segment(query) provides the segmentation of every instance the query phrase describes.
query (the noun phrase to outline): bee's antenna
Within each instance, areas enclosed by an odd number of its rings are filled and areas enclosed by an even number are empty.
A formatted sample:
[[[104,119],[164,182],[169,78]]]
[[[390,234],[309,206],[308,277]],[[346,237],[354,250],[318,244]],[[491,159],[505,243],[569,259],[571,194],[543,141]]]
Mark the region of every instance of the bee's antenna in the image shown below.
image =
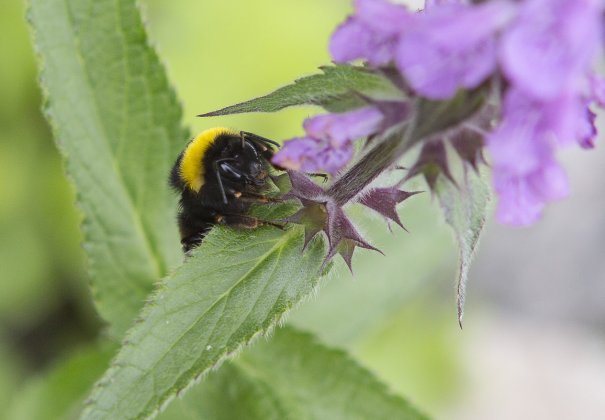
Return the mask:
[[[244,138],[258,144],[258,143],[262,144],[266,146],[269,145],[271,149],[274,146],[278,148],[280,147],[280,144],[274,141],[258,135],[248,132],[242,131],[241,130],[240,135],[243,141]]]

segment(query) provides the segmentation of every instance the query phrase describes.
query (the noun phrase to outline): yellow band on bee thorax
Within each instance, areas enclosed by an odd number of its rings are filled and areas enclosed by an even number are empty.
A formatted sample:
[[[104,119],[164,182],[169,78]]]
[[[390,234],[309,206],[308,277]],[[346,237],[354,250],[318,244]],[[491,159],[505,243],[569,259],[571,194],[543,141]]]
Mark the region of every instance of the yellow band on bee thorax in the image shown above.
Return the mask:
[[[183,154],[180,166],[180,175],[187,187],[194,191],[199,192],[204,183],[205,170],[203,160],[208,149],[219,136],[223,134],[233,134],[238,135],[234,131],[226,128],[219,127],[210,129],[204,131],[194,138],[187,146]]]

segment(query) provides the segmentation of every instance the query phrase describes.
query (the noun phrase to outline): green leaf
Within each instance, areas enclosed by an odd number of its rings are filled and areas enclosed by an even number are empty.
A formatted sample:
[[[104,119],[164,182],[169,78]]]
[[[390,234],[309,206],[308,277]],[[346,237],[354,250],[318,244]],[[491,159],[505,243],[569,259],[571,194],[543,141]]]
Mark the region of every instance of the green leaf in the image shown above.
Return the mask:
[[[26,373],[26,369],[24,365],[24,357],[7,335],[4,327],[0,332],[0,405],[3,409],[3,414],[6,413],[6,409],[12,401],[19,397],[20,393],[20,389],[16,384],[22,383]],[[7,417],[0,414],[0,418]]]
[[[34,42],[42,65],[41,83],[46,101],[45,111],[53,129],[55,139],[66,161],[67,171],[76,188],[78,204],[83,214],[84,245],[89,261],[93,294],[99,313],[109,324],[114,335],[120,336],[131,323],[152,287],[153,283],[166,274],[181,258],[173,214],[176,200],[166,185],[169,170],[188,134],[180,125],[181,114],[179,105],[167,81],[164,70],[155,53],[149,46],[134,0],[30,0],[29,18],[33,31]]]
[[[294,305],[312,292],[317,283],[322,262],[326,252],[322,240],[314,240],[303,253],[303,234],[301,226],[295,226],[284,232],[273,227],[265,227],[250,231],[221,228],[216,228],[209,234],[190,260],[166,279],[145,308],[139,322],[128,332],[124,346],[92,394],[91,401],[82,418],[91,419],[136,418],[152,416],[170,399],[248,344],[256,337],[270,331]]]
[[[357,92],[373,98],[387,100],[401,100],[403,94],[387,79],[365,68],[347,65],[337,65],[320,67],[323,73],[304,77],[267,95],[214,111],[200,115],[205,117],[254,112],[275,112],[291,106],[302,105],[318,105],[335,112],[342,111],[362,106],[365,102],[351,93]]]
[[[420,419],[425,418],[399,397],[393,395],[369,372],[352,360],[342,351],[330,349],[317,342],[314,337],[291,328],[278,329],[270,342],[260,343],[240,357],[226,365],[218,372],[212,374],[183,398],[173,404],[160,418],[164,420],[185,418],[225,420],[238,419],[321,419]]]
[[[439,199],[445,220],[453,230],[459,249],[459,265],[457,285],[457,300],[458,318],[461,329],[463,320],[467,278],[471,262],[479,243],[480,236],[486,220],[491,198],[491,190],[489,184],[484,177],[469,171],[464,171],[464,182],[461,187],[457,187],[442,176],[438,178],[435,191]]]
[[[39,419],[69,419],[76,418],[82,407],[83,400],[95,382],[106,368],[115,350],[115,345],[106,345],[82,349],[54,367],[44,375],[31,381],[24,389],[20,390],[17,397],[6,413],[8,420]]]

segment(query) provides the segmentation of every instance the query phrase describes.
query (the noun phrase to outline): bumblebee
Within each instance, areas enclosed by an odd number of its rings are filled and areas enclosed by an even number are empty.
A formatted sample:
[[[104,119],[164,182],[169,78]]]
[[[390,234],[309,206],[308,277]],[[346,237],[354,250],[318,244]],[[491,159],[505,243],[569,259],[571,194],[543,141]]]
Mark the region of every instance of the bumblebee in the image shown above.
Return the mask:
[[[193,139],[179,155],[171,171],[170,184],[180,195],[180,206],[178,214],[178,223],[183,251],[187,254],[200,244],[213,225],[220,224],[248,228],[264,225],[283,227],[281,224],[260,220],[248,214],[251,204],[279,201],[264,195],[268,178],[273,167],[270,161],[279,144],[269,139],[246,132],[238,132],[224,128],[213,128],[203,132]]]

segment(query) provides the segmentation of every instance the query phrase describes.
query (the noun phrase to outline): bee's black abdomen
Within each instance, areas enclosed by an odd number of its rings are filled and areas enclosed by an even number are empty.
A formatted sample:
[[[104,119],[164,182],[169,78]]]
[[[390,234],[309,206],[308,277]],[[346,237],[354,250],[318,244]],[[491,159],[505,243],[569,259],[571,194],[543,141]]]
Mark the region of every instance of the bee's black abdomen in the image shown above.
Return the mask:
[[[203,239],[215,222],[215,217],[212,211],[206,211],[205,213],[198,211],[193,213],[189,211],[181,211],[178,216],[178,221],[182,245],[185,252],[200,244]]]

